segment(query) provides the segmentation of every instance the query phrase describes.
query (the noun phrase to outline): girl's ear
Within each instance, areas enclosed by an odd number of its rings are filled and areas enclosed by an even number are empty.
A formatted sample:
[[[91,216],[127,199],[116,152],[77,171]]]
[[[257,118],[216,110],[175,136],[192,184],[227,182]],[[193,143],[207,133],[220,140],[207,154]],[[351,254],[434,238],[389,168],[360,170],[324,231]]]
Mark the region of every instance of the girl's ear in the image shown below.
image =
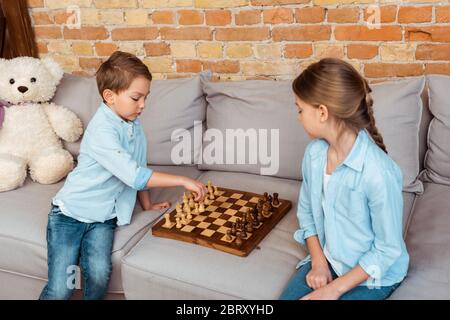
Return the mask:
[[[320,122],[325,122],[329,117],[329,112],[327,106],[321,104],[318,108]]]

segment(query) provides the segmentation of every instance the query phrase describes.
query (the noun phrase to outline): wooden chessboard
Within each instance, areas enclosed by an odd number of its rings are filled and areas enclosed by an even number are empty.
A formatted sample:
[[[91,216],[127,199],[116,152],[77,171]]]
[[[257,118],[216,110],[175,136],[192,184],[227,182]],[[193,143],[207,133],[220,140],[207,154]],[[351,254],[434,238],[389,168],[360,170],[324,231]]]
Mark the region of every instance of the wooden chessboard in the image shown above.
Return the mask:
[[[165,218],[152,227],[152,234],[155,236],[168,238],[192,243],[219,250],[239,256],[247,256],[261,241],[291,208],[292,204],[289,200],[279,199],[280,205],[274,209],[272,214],[268,218],[264,218],[256,228],[243,239],[242,245],[238,246],[234,241],[236,237],[234,235],[231,241],[226,239],[226,232],[237,219],[243,217],[245,212],[251,207],[256,205],[263,195],[231,189],[218,187],[219,193],[210,205],[205,207],[205,212],[196,214],[192,214],[192,218],[188,223],[180,228],[176,228],[175,220],[176,210],[170,211],[170,220],[172,223],[170,227],[165,227]]]

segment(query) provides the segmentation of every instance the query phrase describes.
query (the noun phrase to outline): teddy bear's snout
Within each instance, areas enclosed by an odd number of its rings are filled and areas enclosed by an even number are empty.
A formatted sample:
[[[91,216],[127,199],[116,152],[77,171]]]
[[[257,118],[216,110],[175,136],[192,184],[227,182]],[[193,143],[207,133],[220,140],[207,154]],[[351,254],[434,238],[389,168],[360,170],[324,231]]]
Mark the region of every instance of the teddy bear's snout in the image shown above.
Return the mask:
[[[28,87],[22,86],[20,86],[17,88],[19,92],[24,93],[27,91],[28,91]]]

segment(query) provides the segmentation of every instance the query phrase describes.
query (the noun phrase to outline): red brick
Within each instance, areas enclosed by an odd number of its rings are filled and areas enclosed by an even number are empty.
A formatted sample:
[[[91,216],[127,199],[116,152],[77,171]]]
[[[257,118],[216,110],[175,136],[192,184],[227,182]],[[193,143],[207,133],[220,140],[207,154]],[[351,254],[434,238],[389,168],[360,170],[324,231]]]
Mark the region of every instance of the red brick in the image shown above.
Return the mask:
[[[256,6],[275,6],[291,4],[301,4],[308,3],[311,1],[309,0],[252,0],[251,3],[251,5]]]
[[[32,18],[34,25],[42,25],[53,24],[53,22],[48,13],[46,12],[33,12],[32,14]]]
[[[288,8],[275,8],[277,9],[264,10],[263,13],[263,19],[264,23],[269,24],[291,23],[294,21],[293,10]]]
[[[353,59],[371,59],[378,55],[378,46],[374,45],[367,45],[351,44],[347,46],[347,54],[348,58]]]
[[[115,41],[120,40],[152,40],[158,38],[158,28],[154,27],[140,27],[136,28],[117,28],[112,30],[111,38]]]
[[[398,77],[417,76],[423,74],[423,64],[411,64],[413,63],[405,64],[400,64],[378,63],[374,63],[372,64],[364,64],[364,76],[371,78],[394,77]]]
[[[444,6],[442,7],[436,7],[436,22],[450,22],[450,6]]]
[[[297,27],[275,27],[272,32],[272,37],[274,41],[299,41],[322,40],[329,40],[331,33],[331,26],[299,26]]]
[[[226,60],[227,61],[223,61],[213,62],[207,61],[203,62],[203,66],[204,70],[210,70],[217,73],[238,73],[240,70],[240,65],[238,61]]]
[[[270,35],[270,31],[268,27],[242,27],[240,28],[226,28],[216,29],[216,34],[215,36],[216,40],[235,41],[251,41],[264,40],[269,39]]]
[[[297,23],[316,23],[323,22],[325,18],[325,14],[326,10],[322,7],[318,6],[313,6],[315,7],[307,7],[298,9],[297,8],[295,14]]]
[[[358,22],[359,18],[359,9],[357,8],[338,8],[334,9],[329,9],[328,12],[328,16],[327,21],[329,22],[342,23],[347,23]]]
[[[228,10],[209,10],[211,11],[206,11],[205,15],[206,19],[206,23],[207,25],[216,26],[222,26],[229,25],[231,22],[231,12]]]
[[[366,41],[389,41],[402,40],[402,32],[400,26],[383,26],[378,29],[370,29],[366,26],[336,26],[335,32],[335,36],[336,40],[343,40]]]
[[[174,12],[170,11],[156,11],[151,14],[151,18],[154,24],[173,24],[174,22]]]
[[[42,42],[37,42],[37,49],[39,54],[44,54],[48,53],[48,51],[47,44]]]
[[[103,27],[83,27],[79,29],[70,29],[66,27],[65,26],[63,32],[65,40],[66,39],[70,39],[93,40],[103,40],[108,38],[108,31]]]
[[[84,69],[98,69],[100,66],[102,62],[102,59],[98,58],[79,58],[79,63],[81,68]]]
[[[177,68],[177,72],[190,72],[197,73],[202,71],[202,65],[201,61],[197,60],[177,60],[176,63]]]
[[[235,14],[235,21],[236,25],[250,25],[257,24],[261,22],[261,15],[262,11],[260,10],[248,10],[244,11],[240,11],[239,13]]]
[[[144,46],[145,51],[147,56],[159,56],[170,55],[171,51],[170,50],[170,45],[166,43],[145,43]]]
[[[450,42],[450,26],[432,26],[428,27],[405,27],[405,40],[412,41],[421,41],[444,42]]]
[[[313,49],[311,44],[286,44],[285,48],[284,49],[284,57],[287,58],[301,58],[299,59],[311,57],[313,53]]]
[[[450,62],[449,64],[445,63],[434,63],[432,64],[426,64],[425,67],[425,74],[439,74],[450,75]]]
[[[389,23],[394,22],[396,21],[397,11],[397,6],[393,5],[387,5],[389,6],[384,6],[380,7],[380,23]],[[374,11],[370,11],[370,15],[368,12],[368,9],[364,9],[364,21],[368,21],[369,17],[373,16],[375,13]]]
[[[179,24],[182,25],[195,25],[202,24],[204,20],[204,17],[202,12],[197,10],[182,10],[178,12],[179,16]]]
[[[401,23],[412,23],[431,22],[432,16],[432,9],[431,5],[426,7],[400,7],[399,9],[398,18],[398,22]]]
[[[116,51],[117,51],[118,48],[116,44],[112,43],[96,43],[95,46],[95,50],[97,55],[100,56],[109,56]]]
[[[58,27],[37,26],[36,26],[34,28],[34,32],[37,38],[48,39],[58,39],[62,38],[61,29],[58,25]]]
[[[162,40],[212,40],[212,32],[209,28],[205,27],[186,27],[182,28],[162,27],[160,30]]]
[[[417,46],[416,51],[416,59],[421,60],[450,60],[450,44],[421,44]]]

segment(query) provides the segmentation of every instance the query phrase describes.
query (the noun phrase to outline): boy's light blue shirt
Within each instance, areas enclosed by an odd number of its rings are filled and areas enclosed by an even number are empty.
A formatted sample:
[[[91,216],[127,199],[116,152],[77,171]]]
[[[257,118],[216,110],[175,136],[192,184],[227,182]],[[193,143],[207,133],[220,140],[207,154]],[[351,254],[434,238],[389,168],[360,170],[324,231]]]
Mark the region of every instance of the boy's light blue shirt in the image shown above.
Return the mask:
[[[69,174],[63,187],[53,199],[53,203],[59,206],[64,214],[83,222],[103,222],[117,216],[117,225],[129,224],[135,204],[138,190],[146,189],[146,185],[153,172],[147,166],[147,147],[145,135],[138,119],[128,122],[122,119],[103,102],[87,127],[81,143],[78,164],[73,171]]]
[[[351,152],[343,163],[336,168],[329,181],[324,209],[322,203],[323,169],[327,158],[328,144],[325,140],[314,140],[308,146],[302,163],[303,181],[300,192],[297,214],[301,228],[294,233],[294,239],[303,244],[307,238],[317,235],[323,250],[327,240],[327,247],[333,258],[342,263],[342,275],[359,265],[371,276],[368,280],[360,285],[390,286],[403,280],[408,270],[409,259],[402,233],[403,204],[402,189],[402,173],[396,163],[370,139],[366,130],[360,130]],[[311,259],[309,255],[299,263],[297,268]]]

